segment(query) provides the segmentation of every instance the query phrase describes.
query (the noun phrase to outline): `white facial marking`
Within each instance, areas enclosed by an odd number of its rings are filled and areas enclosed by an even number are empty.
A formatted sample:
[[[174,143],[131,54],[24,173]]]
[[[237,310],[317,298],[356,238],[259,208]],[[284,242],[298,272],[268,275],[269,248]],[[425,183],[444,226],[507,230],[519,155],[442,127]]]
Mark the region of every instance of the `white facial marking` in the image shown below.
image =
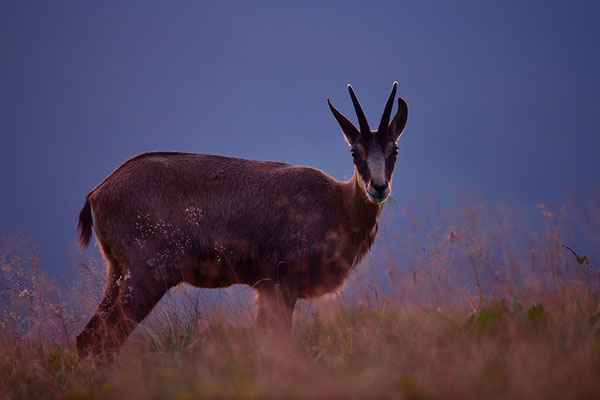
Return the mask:
[[[385,181],[385,159],[383,151],[379,149],[372,149],[369,153],[367,157],[367,165],[371,176],[371,180],[378,184],[383,184]]]

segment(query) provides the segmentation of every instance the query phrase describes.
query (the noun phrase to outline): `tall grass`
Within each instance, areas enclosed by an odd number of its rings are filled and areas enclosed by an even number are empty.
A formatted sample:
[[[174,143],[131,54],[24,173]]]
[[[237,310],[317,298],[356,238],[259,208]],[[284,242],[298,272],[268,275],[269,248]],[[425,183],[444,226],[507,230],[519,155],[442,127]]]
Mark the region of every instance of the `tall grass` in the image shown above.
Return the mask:
[[[170,293],[136,330],[117,359],[110,365],[78,359],[74,347],[74,336],[88,319],[100,296],[104,270],[99,259],[73,267],[66,282],[55,282],[44,274],[34,244],[23,235],[0,239],[0,397],[9,398],[404,398],[408,399],[535,398],[583,399],[600,397],[600,279],[597,260],[600,247],[600,196],[592,190],[584,196],[574,196],[562,205],[539,204],[533,216],[509,205],[472,204],[443,210],[415,201],[388,211],[371,257],[355,271],[341,292],[297,306],[293,337],[284,338],[257,332],[253,326],[254,307],[252,290],[238,285],[221,291],[198,290],[183,286]]]

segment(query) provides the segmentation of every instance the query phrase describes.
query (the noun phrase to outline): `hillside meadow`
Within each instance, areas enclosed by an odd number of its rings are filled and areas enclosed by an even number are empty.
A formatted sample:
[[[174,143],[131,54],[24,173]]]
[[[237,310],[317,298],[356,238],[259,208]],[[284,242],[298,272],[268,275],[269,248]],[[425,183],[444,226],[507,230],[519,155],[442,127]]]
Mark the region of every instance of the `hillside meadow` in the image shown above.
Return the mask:
[[[130,338],[118,357],[109,363],[78,358],[73,340],[97,304],[104,281],[104,265],[96,254],[66,269],[63,280],[51,279],[45,272],[34,243],[24,234],[0,239],[0,397],[8,399],[114,399],[188,399],[197,398],[276,399],[314,398],[321,399],[475,399],[588,399],[600,397],[600,275],[598,265],[600,242],[600,192],[588,191],[553,207],[545,202],[527,211],[511,205],[478,203],[441,209],[422,200],[389,205],[372,255],[352,273],[347,285],[337,293],[297,305],[292,337],[257,331],[253,324],[254,306],[252,289],[238,285],[224,290],[199,290],[183,285],[170,292]]]

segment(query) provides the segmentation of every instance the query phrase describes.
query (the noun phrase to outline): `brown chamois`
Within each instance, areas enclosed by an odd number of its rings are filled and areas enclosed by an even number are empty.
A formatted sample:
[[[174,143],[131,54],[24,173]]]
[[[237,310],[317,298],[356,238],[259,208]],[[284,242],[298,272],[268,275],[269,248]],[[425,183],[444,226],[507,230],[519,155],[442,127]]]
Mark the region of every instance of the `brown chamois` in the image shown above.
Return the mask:
[[[315,168],[210,155],[170,152],[143,153],[127,160],[89,193],[79,216],[80,243],[83,249],[89,244],[93,230],[107,264],[107,282],[103,298],[91,320],[77,338],[77,348],[82,356],[110,354],[118,350],[137,324],[144,319],[169,288],[183,282],[202,288],[220,288],[235,284],[247,284],[257,290],[258,325],[289,329],[295,304],[298,298],[311,298],[336,290],[369,249],[376,235],[378,218],[391,189],[392,174],[398,151],[396,143],[404,128],[408,110],[405,101],[399,97],[397,113],[389,124],[397,86],[395,81],[377,130],[372,131],[352,87],[347,85],[359,122],[359,130],[328,101],[329,106],[350,146],[355,169],[350,181],[339,181]]]

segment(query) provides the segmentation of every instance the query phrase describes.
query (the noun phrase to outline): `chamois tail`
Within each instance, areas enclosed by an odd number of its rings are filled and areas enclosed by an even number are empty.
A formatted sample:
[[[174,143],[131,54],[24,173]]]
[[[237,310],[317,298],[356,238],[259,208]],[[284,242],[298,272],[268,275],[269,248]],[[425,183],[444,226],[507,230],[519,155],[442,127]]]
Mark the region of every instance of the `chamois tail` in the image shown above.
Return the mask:
[[[92,233],[92,227],[93,223],[90,202],[86,200],[86,202],[84,206],[80,212],[78,219],[78,223],[77,230],[80,232],[79,241],[80,246],[83,250],[87,247],[91,239]]]

